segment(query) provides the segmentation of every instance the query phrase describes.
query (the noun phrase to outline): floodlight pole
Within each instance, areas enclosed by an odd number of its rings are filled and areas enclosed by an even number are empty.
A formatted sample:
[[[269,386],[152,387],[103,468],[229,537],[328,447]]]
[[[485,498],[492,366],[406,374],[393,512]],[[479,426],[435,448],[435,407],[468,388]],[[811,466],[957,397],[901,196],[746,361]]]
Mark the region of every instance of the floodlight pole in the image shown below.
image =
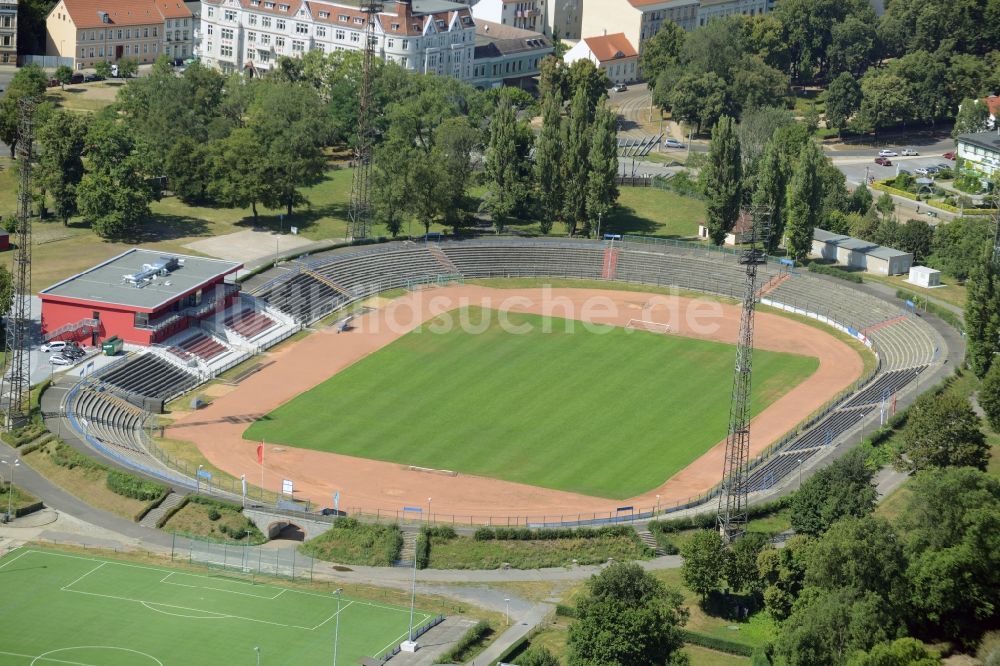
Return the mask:
[[[337,666],[337,662],[339,638],[339,629],[341,606],[342,592],[342,588],[337,588],[334,592],[337,598],[337,612],[335,626],[335,633],[333,657],[333,666]]]
[[[8,504],[4,522],[8,522],[11,520],[13,487],[14,479],[14,469],[19,466],[19,459],[15,458],[11,463],[6,460],[0,461],[1,462],[8,465],[10,469],[9,475],[8,496]]]

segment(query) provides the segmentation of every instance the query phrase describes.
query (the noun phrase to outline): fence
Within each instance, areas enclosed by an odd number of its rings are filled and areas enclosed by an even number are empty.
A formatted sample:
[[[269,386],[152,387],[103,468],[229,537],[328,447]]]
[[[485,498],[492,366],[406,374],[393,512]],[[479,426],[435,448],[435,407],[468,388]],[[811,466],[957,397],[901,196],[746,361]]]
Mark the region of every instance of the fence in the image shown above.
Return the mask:
[[[204,565],[206,569],[254,577],[260,575],[294,580],[296,579],[313,580],[315,562],[312,558],[298,553],[296,548],[280,549],[265,549],[260,547],[240,544],[212,542],[187,535],[175,534],[171,546],[171,561],[185,561],[191,564]]]
[[[61,66],[73,67],[74,61],[72,57],[66,57],[42,55],[22,55],[18,57],[19,65],[22,67],[30,65],[36,65],[48,69],[54,69]]]

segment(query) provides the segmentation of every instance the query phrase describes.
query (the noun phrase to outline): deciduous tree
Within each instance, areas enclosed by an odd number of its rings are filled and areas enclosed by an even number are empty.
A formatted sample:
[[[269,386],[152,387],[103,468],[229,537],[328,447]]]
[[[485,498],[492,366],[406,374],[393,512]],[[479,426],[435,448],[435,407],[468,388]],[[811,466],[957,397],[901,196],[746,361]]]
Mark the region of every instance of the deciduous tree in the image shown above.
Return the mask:
[[[791,508],[791,523],[798,534],[820,535],[839,519],[850,516],[859,517],[869,514],[874,508],[877,495],[872,481],[873,473],[865,466],[865,453],[861,450],[855,450],[838,459],[828,466],[818,471],[805,481],[794,497]]]
[[[787,199],[787,221],[786,225],[787,247],[790,255],[797,261],[803,260],[810,253],[814,230],[821,222],[823,191],[820,173],[823,157],[816,146],[812,141],[808,141],[803,147],[789,183]]]
[[[11,80],[4,94],[0,99],[0,142],[6,143],[9,147],[11,158],[15,158],[18,135],[19,109],[21,99],[26,98],[41,99],[45,92],[47,83],[47,78],[44,71],[36,65],[32,64],[19,69]]]
[[[702,530],[695,533],[684,545],[681,549],[683,560],[681,572],[686,586],[701,596],[702,600],[706,599],[709,593],[717,589],[725,573],[727,556],[725,545],[719,532],[715,530]]]
[[[895,463],[898,468],[911,471],[950,466],[968,466],[984,469],[989,459],[989,446],[980,427],[980,420],[964,397],[951,392],[946,392],[940,395],[929,393],[923,395],[910,407],[906,425],[900,433],[898,447],[895,453]]]
[[[568,663],[572,666],[646,666],[650,664],[668,664],[679,655],[684,641],[679,629],[687,621],[687,612],[682,606],[682,598],[679,593],[666,587],[636,564],[615,563],[587,581],[587,590],[577,605],[577,619],[570,628]]]
[[[739,140],[733,120],[724,116],[713,130],[709,153],[709,159],[704,178],[705,190],[708,197],[707,214],[707,224],[710,240],[717,245],[722,245],[726,236],[733,228],[739,216],[742,194],[742,160]]]
[[[589,178],[590,128],[587,91],[583,88],[579,88],[573,99],[568,126],[568,138],[563,165],[563,178],[565,189],[563,215],[570,236],[575,235],[578,225],[586,223],[586,197]]]
[[[560,216],[564,203],[563,199],[564,183],[562,176],[562,168],[565,147],[562,141],[563,124],[562,111],[562,99],[553,91],[542,99],[542,126],[536,142],[534,167],[540,218],[540,226],[543,234],[547,234],[551,231],[553,224]]]
[[[827,91],[826,114],[827,127],[842,130],[848,126],[848,122],[860,108],[862,97],[861,88],[854,76],[847,72],[842,72],[831,83]]]
[[[591,133],[591,143],[588,159],[587,210],[589,223],[592,224],[607,216],[616,205],[619,193],[617,183],[618,157],[617,134],[615,129],[616,115],[605,102],[598,107]]]
[[[985,413],[990,426],[995,432],[1000,433],[1000,363],[993,363],[983,379],[978,396],[978,400]]]
[[[37,131],[37,139],[41,149],[39,159],[38,179],[54,202],[56,215],[66,224],[77,211],[77,188],[84,174],[84,167],[82,159],[87,129],[87,117],[60,110],[53,113]]]

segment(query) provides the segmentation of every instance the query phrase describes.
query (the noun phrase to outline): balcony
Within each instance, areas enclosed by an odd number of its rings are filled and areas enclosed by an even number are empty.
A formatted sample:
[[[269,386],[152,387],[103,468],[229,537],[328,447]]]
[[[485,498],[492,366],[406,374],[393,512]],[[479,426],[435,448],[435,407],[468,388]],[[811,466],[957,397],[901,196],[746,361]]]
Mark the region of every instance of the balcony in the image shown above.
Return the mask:
[[[212,314],[220,305],[225,307],[226,298],[241,291],[240,284],[222,284],[223,289],[212,294],[211,300],[207,301],[195,306],[189,306],[170,313],[165,316],[145,324],[136,324],[134,328],[152,331],[156,333],[163,330],[185,318],[202,319]]]

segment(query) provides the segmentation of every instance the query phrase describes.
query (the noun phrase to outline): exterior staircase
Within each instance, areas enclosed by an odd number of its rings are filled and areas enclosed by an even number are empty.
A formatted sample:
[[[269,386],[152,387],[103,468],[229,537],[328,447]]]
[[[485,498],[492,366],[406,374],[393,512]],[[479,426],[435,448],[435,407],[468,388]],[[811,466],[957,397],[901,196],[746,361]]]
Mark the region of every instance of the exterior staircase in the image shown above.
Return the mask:
[[[349,298],[351,297],[351,293],[348,290],[334,282],[328,278],[304,266],[299,270],[304,274],[329,287],[335,291]]]
[[[96,319],[85,318],[75,322],[67,324],[45,334],[44,339],[45,342],[58,339],[62,336],[71,333],[73,340],[89,334],[100,329],[100,320]]]
[[[415,560],[416,554],[416,544],[418,532],[404,529],[402,530],[403,544],[399,557],[395,565],[401,567],[412,567]]]
[[[608,248],[604,251],[602,271],[602,278],[608,280],[615,280],[617,273],[618,249]]]
[[[653,534],[647,530],[638,530],[637,532],[639,537],[643,544],[650,548],[656,557],[664,556],[666,553],[659,547]]]
[[[173,509],[183,501],[186,496],[171,491],[158,506],[148,512],[139,523],[142,526],[155,529],[159,520],[169,511]]]
[[[452,275],[457,275],[462,274],[460,270],[444,252],[439,246],[428,244],[427,248],[430,253],[437,261],[443,267]]]

